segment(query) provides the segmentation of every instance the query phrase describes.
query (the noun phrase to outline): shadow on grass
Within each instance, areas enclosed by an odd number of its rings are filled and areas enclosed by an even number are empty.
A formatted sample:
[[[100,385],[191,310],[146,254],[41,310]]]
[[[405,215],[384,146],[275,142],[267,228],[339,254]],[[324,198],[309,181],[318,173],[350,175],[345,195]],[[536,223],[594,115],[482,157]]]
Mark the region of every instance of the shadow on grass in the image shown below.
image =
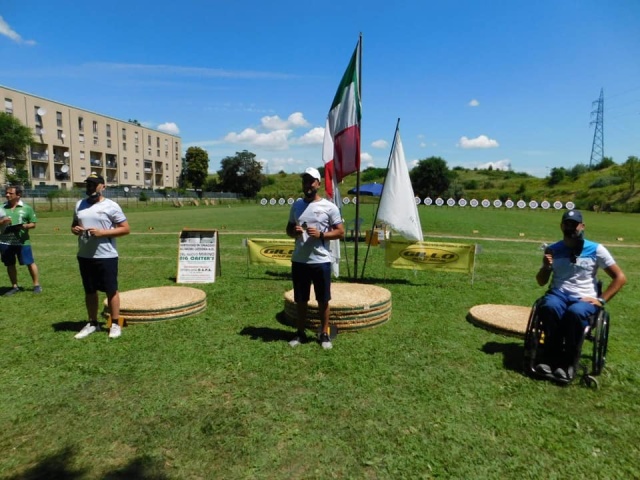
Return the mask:
[[[242,335],[249,336],[252,340],[256,340],[260,339],[264,342],[285,341],[290,341],[293,333],[289,330],[278,329],[267,327],[256,327],[250,326],[242,329],[240,333]]]
[[[67,447],[55,453],[39,459],[37,464],[21,473],[8,477],[2,477],[8,480],[76,480],[88,478],[93,478],[86,468],[73,468],[74,457],[77,453],[77,449],[73,447]],[[125,479],[156,480],[165,480],[170,477],[164,473],[164,466],[162,461],[145,456],[132,459],[126,466],[107,473],[101,478],[112,480]]]
[[[287,341],[291,340],[292,332],[290,329],[285,330],[276,328],[251,326],[243,328],[240,332],[240,335],[250,336],[252,340],[256,340],[260,339],[264,342]],[[293,323],[286,316],[283,310],[276,315],[276,320],[281,324],[288,327],[294,327]]]
[[[493,355],[496,354],[503,354],[503,365],[506,369],[517,372],[523,373],[524,345],[521,343],[510,343],[488,342],[483,345],[481,350],[485,353]]]
[[[74,332],[79,332],[87,323],[86,319],[81,321],[66,321],[54,323],[51,325],[55,332],[65,331]]]

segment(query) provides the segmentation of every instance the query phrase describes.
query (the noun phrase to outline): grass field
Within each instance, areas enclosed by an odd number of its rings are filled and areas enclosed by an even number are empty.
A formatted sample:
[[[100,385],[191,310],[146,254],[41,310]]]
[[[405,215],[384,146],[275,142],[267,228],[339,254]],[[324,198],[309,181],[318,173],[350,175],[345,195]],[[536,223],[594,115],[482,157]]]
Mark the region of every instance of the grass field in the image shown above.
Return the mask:
[[[109,341],[105,332],[78,341],[72,337],[86,321],[69,212],[42,213],[32,237],[44,292],[34,296],[25,267],[18,270],[25,292],[0,300],[0,479],[123,479],[233,479],[564,478],[640,478],[640,330],[639,313],[640,227],[637,216],[626,214],[586,214],[587,237],[606,243],[629,278],[627,287],[607,306],[612,316],[608,360],[597,391],[574,384],[562,387],[522,375],[522,340],[484,331],[465,320],[470,307],[484,303],[529,305],[544,292],[533,279],[541,260],[540,243],[558,240],[560,216],[557,212],[421,207],[422,226],[428,240],[478,243],[480,247],[473,286],[468,275],[384,269],[382,249],[369,251],[364,280],[391,290],[393,305],[392,320],[376,328],[339,335],[330,352],[313,343],[293,349],[286,344],[292,329],[280,323],[284,292],[291,288],[288,268],[248,266],[242,240],[248,237],[284,237],[288,207],[230,206],[127,210],[133,234],[119,240],[121,291],[176,284],[178,233],[182,227],[219,229],[221,275],[214,284],[196,285],[207,293],[208,307],[204,314],[172,321],[130,325],[118,340]],[[373,223],[375,205],[362,205],[360,214],[366,229]],[[360,267],[367,251],[362,243],[359,250]],[[348,261],[353,263],[353,243],[348,243]],[[355,217],[352,205],[345,210],[345,219]],[[0,286],[10,286],[2,271]],[[343,256],[342,274],[348,270]]]

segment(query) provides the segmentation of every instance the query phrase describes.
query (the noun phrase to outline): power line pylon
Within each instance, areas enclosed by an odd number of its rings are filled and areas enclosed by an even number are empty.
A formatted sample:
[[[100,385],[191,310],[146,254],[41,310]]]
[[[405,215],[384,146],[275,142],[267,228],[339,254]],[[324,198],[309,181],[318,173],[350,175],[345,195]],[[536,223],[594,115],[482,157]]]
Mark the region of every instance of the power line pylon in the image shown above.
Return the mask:
[[[604,145],[603,122],[604,101],[603,90],[601,87],[599,99],[592,102],[592,107],[596,107],[591,113],[592,119],[595,115],[595,120],[590,121],[590,126],[595,124],[595,127],[592,146],[591,155],[589,165],[590,168],[601,163],[604,157]]]

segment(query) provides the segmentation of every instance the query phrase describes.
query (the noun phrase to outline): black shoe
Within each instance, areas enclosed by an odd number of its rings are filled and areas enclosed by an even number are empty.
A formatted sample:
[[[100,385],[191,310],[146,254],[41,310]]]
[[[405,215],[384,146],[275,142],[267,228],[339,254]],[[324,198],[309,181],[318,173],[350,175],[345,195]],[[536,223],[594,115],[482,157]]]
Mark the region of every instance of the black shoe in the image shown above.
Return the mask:
[[[319,340],[323,349],[327,350],[332,349],[332,343],[328,333],[321,333]]]
[[[574,379],[575,374],[573,366],[569,366],[566,370],[562,368],[557,368],[553,373],[554,377],[559,380],[565,382],[569,382]]]
[[[552,371],[550,366],[546,364],[541,363],[535,366],[535,372],[542,375],[548,375],[552,374]]]
[[[13,287],[13,288],[6,292],[3,296],[8,297],[13,295],[21,291],[21,288],[19,287]]]
[[[308,340],[306,335],[304,331],[298,331],[294,336],[289,342],[290,347],[295,347],[301,344],[307,343]]]

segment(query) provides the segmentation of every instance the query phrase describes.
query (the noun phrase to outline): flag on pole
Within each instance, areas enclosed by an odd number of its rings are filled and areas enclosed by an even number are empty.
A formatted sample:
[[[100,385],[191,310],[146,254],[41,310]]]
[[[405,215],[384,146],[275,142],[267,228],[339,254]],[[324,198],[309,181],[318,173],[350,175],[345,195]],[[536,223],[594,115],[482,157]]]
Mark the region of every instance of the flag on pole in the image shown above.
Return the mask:
[[[361,113],[360,90],[360,63],[361,41],[359,40],[337,90],[327,118],[324,136],[323,151],[323,159],[325,166],[325,189],[329,197],[333,198],[338,183],[347,175],[360,170],[360,127]]]
[[[376,219],[389,226],[408,240],[415,241],[423,241],[423,235],[420,220],[403,148],[398,127],[397,127],[392,151],[379,205]]]

